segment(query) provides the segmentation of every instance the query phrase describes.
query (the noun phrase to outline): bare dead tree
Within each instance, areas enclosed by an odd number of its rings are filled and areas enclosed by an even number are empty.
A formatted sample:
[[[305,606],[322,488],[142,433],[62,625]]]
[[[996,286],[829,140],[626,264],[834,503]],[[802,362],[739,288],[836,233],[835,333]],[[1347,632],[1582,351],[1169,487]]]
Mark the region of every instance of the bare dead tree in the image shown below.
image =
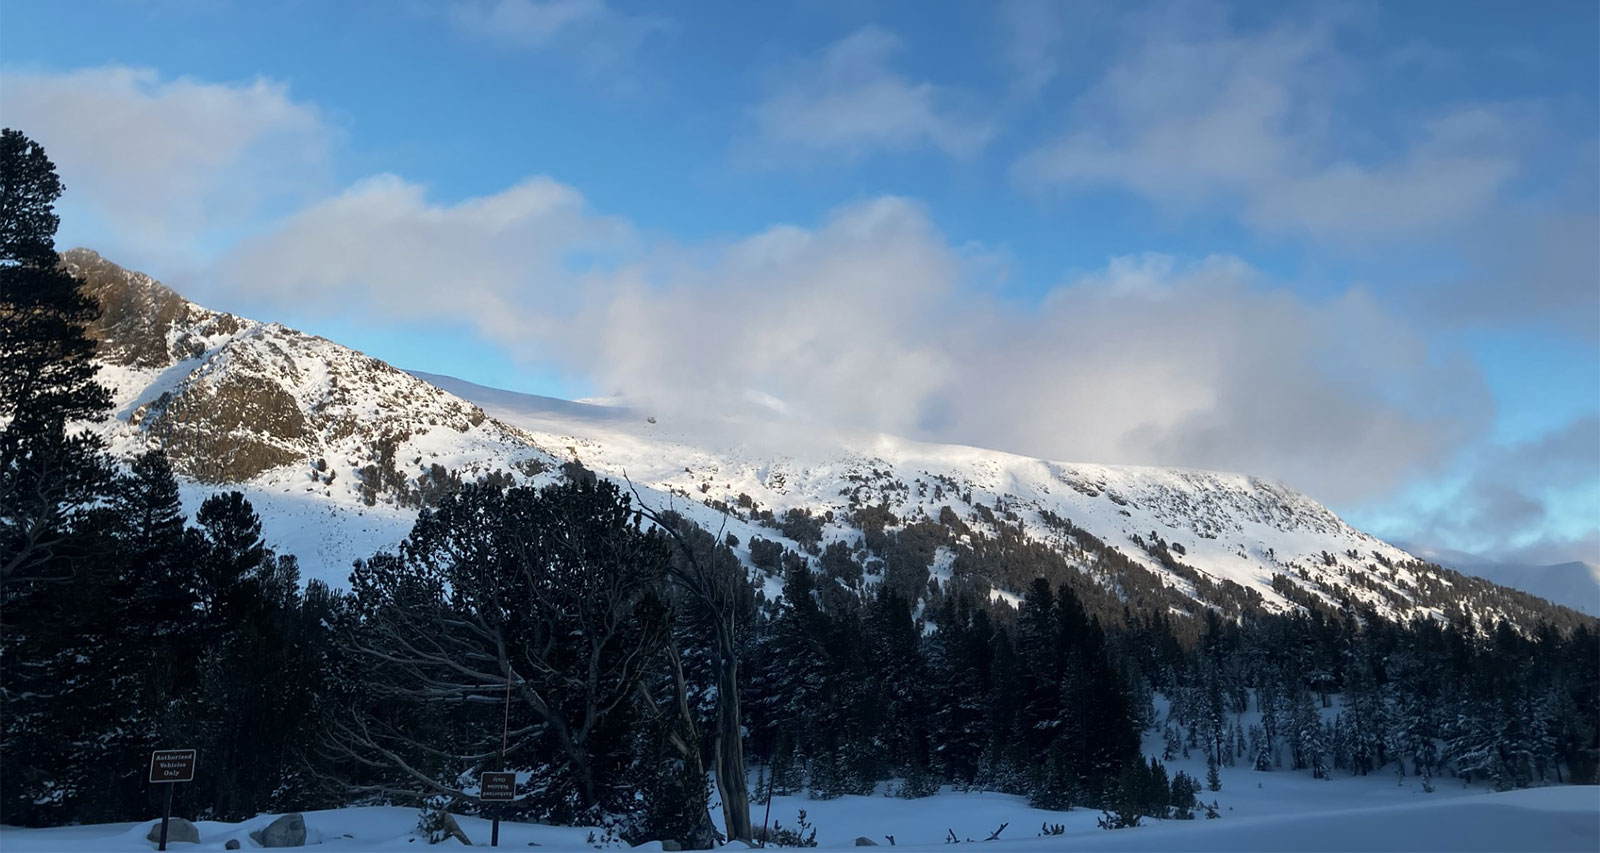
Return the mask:
[[[352,578],[363,619],[352,649],[372,674],[363,680],[371,698],[359,712],[329,725],[325,745],[335,757],[379,771],[392,780],[364,787],[379,793],[428,793],[471,798],[454,779],[499,762],[502,708],[509,688],[512,704],[504,754],[513,762],[536,752],[569,782],[582,810],[603,806],[609,788],[596,759],[620,738],[618,722],[636,710],[640,684],[668,636],[667,606],[658,595],[671,554],[662,534],[644,531],[615,486],[592,482],[556,485],[541,491],[471,487],[422,516],[398,555],[381,555],[358,567]],[[481,730],[443,745],[386,719],[382,710],[390,703],[432,709],[484,710]]]
[[[648,504],[640,494],[637,486],[625,475],[640,513],[671,538],[681,559],[673,561],[667,569],[672,580],[702,608],[713,628],[717,695],[717,728],[712,744],[716,786],[723,805],[725,833],[730,840],[754,841],[749,805],[749,793],[742,738],[743,724],[740,700],[740,660],[737,643],[740,595],[745,591],[743,574],[719,570],[712,560],[721,544],[721,529],[711,542],[712,554],[704,555],[685,537],[677,519]]]

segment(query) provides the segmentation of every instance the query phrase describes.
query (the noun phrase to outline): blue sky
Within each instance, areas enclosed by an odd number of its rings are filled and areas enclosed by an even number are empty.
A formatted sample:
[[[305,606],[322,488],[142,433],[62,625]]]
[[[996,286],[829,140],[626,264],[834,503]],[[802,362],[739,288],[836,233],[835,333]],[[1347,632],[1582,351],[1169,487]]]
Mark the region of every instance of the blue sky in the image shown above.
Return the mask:
[[[604,0],[294,3],[165,0],[61,3],[8,0],[0,14],[0,118],[45,143],[67,183],[61,238],[152,273],[201,302],[317,332],[395,363],[503,387],[570,397],[619,393],[658,406],[733,407],[757,390],[819,421],[1079,460],[1231,468],[1287,480],[1383,536],[1517,559],[1600,559],[1600,14],[1592,2],[1423,4],[762,3],[628,4]]]

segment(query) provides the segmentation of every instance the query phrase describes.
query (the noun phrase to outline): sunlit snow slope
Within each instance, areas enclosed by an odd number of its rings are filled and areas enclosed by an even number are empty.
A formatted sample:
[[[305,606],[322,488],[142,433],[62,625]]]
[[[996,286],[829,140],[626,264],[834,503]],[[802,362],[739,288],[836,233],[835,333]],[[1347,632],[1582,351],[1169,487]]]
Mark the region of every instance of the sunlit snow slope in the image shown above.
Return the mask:
[[[744,560],[754,536],[803,548],[777,528],[788,510],[806,510],[825,520],[811,551],[837,540],[858,548],[863,510],[872,510],[891,530],[919,524],[946,532],[929,568],[934,579],[949,580],[953,549],[1006,534],[1045,544],[1114,593],[1123,556],[1184,596],[1202,599],[1231,583],[1267,610],[1293,607],[1290,598],[1337,606],[1351,600],[1392,616],[1436,614],[1439,594],[1464,582],[1348,525],[1324,506],[1283,486],[1243,475],[1191,470],[1063,463],[968,447],[928,444],[885,436],[798,430],[777,419],[676,421],[641,411],[510,393],[432,374],[409,374],[325,339],[201,308],[142,274],[125,270],[84,249],[62,256],[105,307],[94,333],[101,341],[102,378],[117,398],[115,421],[103,427],[114,451],[124,456],[163,445],[185,478],[185,503],[191,511],[206,494],[223,489],[243,490],[262,516],[270,543],[300,557],[304,574],[343,587],[351,561],[399,542],[420,508],[458,483],[501,471],[514,482],[547,483],[569,461],[638,485],[645,500],[736,536]],[[1499,589],[1476,581],[1462,593],[1477,613],[1518,612]],[[1009,598],[1021,591],[997,582],[996,595]]]

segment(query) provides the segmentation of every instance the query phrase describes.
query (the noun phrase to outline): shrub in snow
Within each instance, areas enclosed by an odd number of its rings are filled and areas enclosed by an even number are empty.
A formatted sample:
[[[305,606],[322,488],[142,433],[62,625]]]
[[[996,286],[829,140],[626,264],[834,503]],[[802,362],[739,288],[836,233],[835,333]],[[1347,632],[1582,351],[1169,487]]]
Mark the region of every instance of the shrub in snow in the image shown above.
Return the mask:
[[[1103,811],[1102,816],[1097,819],[1097,825],[1103,829],[1117,829],[1137,827],[1140,823],[1141,816],[1136,813],[1125,811],[1119,808],[1118,812]]]
[[[816,829],[808,820],[806,810],[800,809],[797,816],[796,827],[792,829],[784,827],[776,821],[767,835],[766,843],[776,847],[816,847]]]
[[[429,804],[420,811],[417,827],[418,833],[430,844],[437,844],[454,837],[465,845],[471,846],[471,842],[457,823],[453,815],[445,810],[443,797],[429,799]]]

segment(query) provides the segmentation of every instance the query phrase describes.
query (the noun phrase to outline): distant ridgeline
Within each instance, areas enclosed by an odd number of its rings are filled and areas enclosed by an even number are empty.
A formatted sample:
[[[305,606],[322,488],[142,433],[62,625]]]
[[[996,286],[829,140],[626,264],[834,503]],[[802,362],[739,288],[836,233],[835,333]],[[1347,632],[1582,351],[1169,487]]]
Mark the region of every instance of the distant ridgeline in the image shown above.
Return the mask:
[[[156,807],[142,761],[155,748],[197,748],[197,778],[177,792],[176,814],[222,819],[356,803],[401,802],[476,814],[482,771],[519,772],[507,818],[600,826],[627,842],[666,838],[705,848],[718,836],[754,839],[753,810],[773,793],[930,795],[943,786],[1019,793],[1041,808],[1104,808],[1108,828],[1198,813],[1205,790],[1252,782],[1256,773],[1391,774],[1426,792],[1443,775],[1506,788],[1553,782],[1595,782],[1600,756],[1600,640],[1595,619],[1425,562],[1351,528],[1314,500],[1240,475],[1067,464],[882,438],[810,461],[696,446],[649,419],[624,413],[477,404],[328,341],[198,308],[147,278],[80,251],[54,257],[52,220],[6,222],[0,314],[24,334],[2,336],[0,560],[0,823],[30,825],[147,819]],[[60,190],[41,151],[8,130],[0,156],[35,180],[10,184],[1,211],[48,209]],[[1164,764],[1196,751],[1209,762],[1204,782]],[[306,530],[304,555],[270,547]],[[216,488],[186,516],[183,495]],[[374,544],[353,556],[336,543]]]

